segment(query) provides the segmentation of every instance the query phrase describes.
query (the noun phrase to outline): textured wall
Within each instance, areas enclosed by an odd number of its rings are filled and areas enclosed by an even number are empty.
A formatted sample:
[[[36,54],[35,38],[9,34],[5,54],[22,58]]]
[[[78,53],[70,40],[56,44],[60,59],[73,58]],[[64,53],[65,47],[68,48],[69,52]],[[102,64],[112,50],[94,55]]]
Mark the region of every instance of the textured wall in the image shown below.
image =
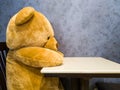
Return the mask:
[[[23,7],[26,6],[32,6],[37,10],[43,13],[50,21],[53,25],[55,31],[55,35],[60,44],[59,48],[65,55],[66,56],[100,56],[111,59],[112,60],[120,63],[120,0],[0,0],[0,41],[5,41],[5,32],[7,24],[11,16],[12,16],[19,10]],[[118,79],[103,79],[106,81],[120,82],[120,80]]]

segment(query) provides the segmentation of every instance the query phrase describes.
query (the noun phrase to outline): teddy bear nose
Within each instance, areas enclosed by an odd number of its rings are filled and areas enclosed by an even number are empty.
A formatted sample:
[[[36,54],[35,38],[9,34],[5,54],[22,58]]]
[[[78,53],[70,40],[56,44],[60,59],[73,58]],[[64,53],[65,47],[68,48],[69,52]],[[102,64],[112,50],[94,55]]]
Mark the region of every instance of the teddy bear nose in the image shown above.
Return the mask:
[[[16,17],[15,23],[16,25],[20,25],[25,23],[29,20],[31,19],[34,14],[34,8],[30,7],[26,7],[22,9],[18,12],[18,13]]]

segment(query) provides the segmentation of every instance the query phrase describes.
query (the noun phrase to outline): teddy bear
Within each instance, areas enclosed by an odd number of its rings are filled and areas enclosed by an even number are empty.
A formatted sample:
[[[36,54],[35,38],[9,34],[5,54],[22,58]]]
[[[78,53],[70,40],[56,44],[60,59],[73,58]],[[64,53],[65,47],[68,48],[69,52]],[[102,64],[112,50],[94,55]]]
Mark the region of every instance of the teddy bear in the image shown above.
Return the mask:
[[[6,34],[6,43],[9,49],[6,60],[6,77],[7,89],[10,90],[64,90],[64,89],[58,77],[45,77],[44,74],[40,73],[40,71],[42,68],[43,67],[48,67],[61,65],[63,63],[63,59],[64,55],[58,49],[58,43],[56,39],[55,40],[54,32],[52,26],[48,20],[44,15],[33,8],[34,7],[29,6],[23,8],[14,15],[10,20],[7,27]]]

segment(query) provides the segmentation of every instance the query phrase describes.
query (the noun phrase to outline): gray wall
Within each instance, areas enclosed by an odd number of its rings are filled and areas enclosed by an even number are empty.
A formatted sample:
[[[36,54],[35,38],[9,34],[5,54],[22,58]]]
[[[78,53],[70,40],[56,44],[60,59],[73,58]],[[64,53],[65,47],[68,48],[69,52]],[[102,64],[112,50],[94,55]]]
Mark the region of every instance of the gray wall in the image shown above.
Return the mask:
[[[55,35],[60,44],[59,48],[65,55],[66,56],[75,56],[73,57],[80,56],[99,56],[104,57],[117,62],[120,63],[120,0],[0,0],[0,41],[5,41],[5,35],[7,24],[10,18],[23,7],[26,6],[32,6],[37,10],[41,12],[49,19],[53,26],[54,27]],[[120,82],[120,80],[118,79],[104,79],[105,82]],[[92,81],[96,81],[96,79]]]

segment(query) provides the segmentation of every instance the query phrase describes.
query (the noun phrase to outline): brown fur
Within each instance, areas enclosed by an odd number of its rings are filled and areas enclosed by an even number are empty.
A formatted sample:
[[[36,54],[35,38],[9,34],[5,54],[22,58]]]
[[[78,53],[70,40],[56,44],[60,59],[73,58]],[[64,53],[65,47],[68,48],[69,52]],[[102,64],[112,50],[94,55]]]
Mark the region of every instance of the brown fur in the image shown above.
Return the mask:
[[[11,18],[7,27],[6,38],[7,45],[10,50],[9,50],[6,61],[6,69],[7,85],[7,89],[10,90],[63,90],[63,88],[58,78],[48,78],[44,77],[44,75],[40,73],[40,71],[42,67],[51,66],[61,65],[63,62],[63,54],[57,50],[57,42],[55,38],[54,37],[54,33],[52,27],[47,19],[44,15],[39,12],[35,11],[32,7],[26,7],[21,10],[15,15]]]

